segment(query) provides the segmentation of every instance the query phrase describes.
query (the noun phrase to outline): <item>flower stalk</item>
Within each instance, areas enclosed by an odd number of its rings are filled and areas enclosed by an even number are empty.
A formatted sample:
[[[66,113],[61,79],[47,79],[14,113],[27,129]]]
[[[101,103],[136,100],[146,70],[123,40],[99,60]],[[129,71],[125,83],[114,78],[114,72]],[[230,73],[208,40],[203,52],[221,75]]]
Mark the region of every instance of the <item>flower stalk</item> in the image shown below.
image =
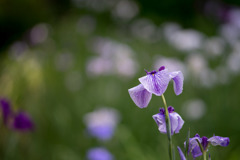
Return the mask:
[[[173,150],[172,138],[171,133],[171,125],[169,115],[168,109],[167,105],[166,100],[163,94],[162,93],[162,97],[161,95],[164,104],[165,112],[165,119],[166,123],[167,133],[169,144],[169,152],[170,160],[174,160]]]

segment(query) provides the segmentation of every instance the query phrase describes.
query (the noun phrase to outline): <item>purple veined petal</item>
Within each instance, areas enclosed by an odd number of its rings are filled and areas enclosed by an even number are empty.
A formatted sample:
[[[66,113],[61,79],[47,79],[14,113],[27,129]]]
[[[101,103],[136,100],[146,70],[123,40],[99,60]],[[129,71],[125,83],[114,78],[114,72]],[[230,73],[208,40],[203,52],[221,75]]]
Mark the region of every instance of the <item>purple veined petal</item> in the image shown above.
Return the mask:
[[[146,108],[148,105],[152,97],[152,94],[145,89],[142,84],[139,84],[139,85],[128,90],[128,91],[130,95],[130,96],[136,105],[140,108]]]
[[[23,112],[18,112],[20,113],[16,114],[13,120],[13,124],[12,125],[13,129],[20,131],[28,131],[33,129],[34,125],[32,121],[32,120],[29,115]]]
[[[177,72],[172,72],[170,73],[170,77],[173,79],[174,83],[174,91],[176,95],[178,95],[182,93],[183,89],[183,83],[184,79],[183,75],[181,71],[175,71]]]
[[[140,83],[144,86],[145,89],[149,91],[149,92],[154,94],[158,96],[161,96],[166,90],[170,80],[172,80],[171,79],[167,70],[166,68],[165,70],[162,70],[155,73],[157,74],[147,74],[146,76],[139,78]]]
[[[180,130],[183,126],[184,122],[180,115],[178,113],[174,112],[169,114],[170,116],[171,122],[172,132],[177,133],[179,133]]]
[[[180,147],[178,145],[177,147],[180,157],[181,160],[186,160],[186,159]]]
[[[162,133],[167,133],[166,127],[165,116],[164,114],[159,113],[157,114],[156,114],[152,116],[155,121],[156,122],[158,126],[158,130]]]
[[[214,146],[221,145],[219,146],[224,146],[225,147],[229,145],[230,139],[227,137],[214,136],[210,138],[209,137],[208,142],[209,142]]]

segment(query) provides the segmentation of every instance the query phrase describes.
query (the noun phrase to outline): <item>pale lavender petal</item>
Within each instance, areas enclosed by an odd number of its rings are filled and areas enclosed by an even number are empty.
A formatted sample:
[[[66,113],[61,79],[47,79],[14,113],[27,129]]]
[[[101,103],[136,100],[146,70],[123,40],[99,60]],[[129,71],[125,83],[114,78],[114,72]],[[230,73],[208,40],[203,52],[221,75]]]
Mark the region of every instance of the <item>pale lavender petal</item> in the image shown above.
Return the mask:
[[[92,136],[104,141],[111,139],[114,133],[115,129],[114,127],[106,125],[101,125],[103,126],[90,126],[88,129],[88,133]]]
[[[174,90],[176,95],[178,95],[182,93],[183,89],[183,83],[184,79],[183,75],[181,71],[175,71],[177,72],[172,72],[170,73],[170,77],[173,79],[174,83]]]
[[[104,148],[100,147],[98,147],[90,149],[87,153],[87,159],[90,160],[112,160],[114,159],[112,155],[109,151]]]
[[[179,116],[175,111],[174,113],[170,113],[169,116],[171,124],[171,134],[173,135],[175,131],[178,127],[178,116]]]
[[[221,145],[219,146],[224,146],[225,147],[229,145],[230,139],[227,137],[214,136],[210,138],[209,137],[208,142],[209,142],[214,146]]]
[[[134,102],[139,108],[143,108],[147,107],[152,97],[152,94],[145,89],[142,84],[139,84],[139,85],[128,90],[128,91],[130,95],[130,96]]]
[[[172,132],[179,133],[180,130],[183,126],[184,122],[180,115],[178,113],[174,112],[170,114],[171,123],[172,131]]]
[[[165,116],[164,114],[159,113],[157,114],[156,114],[152,116],[155,121],[156,122],[158,126],[158,130],[162,133],[167,133],[166,127]]]
[[[171,77],[170,77],[168,72],[167,69],[159,71],[155,74],[149,74],[143,77],[139,78],[140,83],[144,86],[144,88],[148,90],[149,92],[154,94],[158,96],[161,96],[166,90],[170,80],[171,80]]]
[[[180,157],[181,160],[186,160],[186,159],[180,147],[178,145],[177,147]]]

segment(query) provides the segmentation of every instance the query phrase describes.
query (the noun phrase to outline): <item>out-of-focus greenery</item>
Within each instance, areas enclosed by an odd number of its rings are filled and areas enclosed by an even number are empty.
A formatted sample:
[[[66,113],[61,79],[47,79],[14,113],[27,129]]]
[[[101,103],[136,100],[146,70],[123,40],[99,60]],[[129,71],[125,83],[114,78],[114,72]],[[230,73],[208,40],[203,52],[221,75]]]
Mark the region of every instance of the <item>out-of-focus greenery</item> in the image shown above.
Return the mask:
[[[147,37],[135,36],[131,28],[135,21],[144,17],[136,17],[132,20],[126,21],[116,18],[111,18],[112,14],[101,12],[101,14],[87,10],[83,12],[80,8],[67,14],[53,24],[40,24],[40,34],[46,34],[42,41],[33,42],[31,37],[32,29],[27,32],[27,38],[19,39],[20,50],[16,42],[1,53],[0,74],[0,95],[11,100],[14,109],[27,111],[34,120],[37,129],[32,133],[16,133],[1,126],[0,147],[0,159],[11,159],[15,160],[28,159],[40,160],[44,159],[69,160],[85,159],[87,149],[97,146],[106,146],[117,160],[163,160],[168,159],[167,136],[159,133],[157,126],[152,118],[163,105],[160,97],[153,96],[147,109],[138,109],[128,95],[128,89],[139,84],[138,78],[145,75],[144,69],[151,70],[155,68],[154,64],[158,56],[173,57],[184,63],[191,53],[180,51],[169,44],[164,36],[163,26],[154,24],[160,35],[155,34]],[[240,92],[239,73],[234,75],[226,73],[227,83],[211,85],[210,87],[202,86],[199,77],[195,77],[187,70],[188,76],[184,84],[184,92],[178,96],[174,94],[171,82],[165,94],[168,105],[172,105],[186,122],[179,134],[174,135],[174,144],[182,148],[189,128],[191,128],[191,136],[198,132],[201,136],[211,137],[213,134],[230,138],[230,144],[227,148],[219,147],[211,147],[209,151],[213,159],[224,160],[239,160],[240,127],[238,123],[240,110],[239,106],[240,102],[239,96]],[[109,74],[92,75],[93,73],[87,69],[90,59],[100,56],[95,49],[94,43],[98,38],[126,46],[132,50],[131,58],[137,63],[136,72],[132,77],[120,74],[116,71]],[[83,122],[84,115],[101,106],[106,106],[114,108],[120,112],[121,120],[116,129],[114,137],[109,142],[101,142],[89,136],[86,131],[86,127]],[[198,119],[192,119],[187,116],[184,109],[185,102],[194,99],[201,99],[206,105],[204,115]],[[227,46],[222,54],[216,58],[210,57],[200,49],[196,51],[205,58],[209,65],[208,67],[213,69],[220,65],[223,66],[221,74],[225,74],[227,66],[225,62],[231,51]],[[70,55],[70,61],[67,57],[61,59],[61,55]],[[116,59],[124,62],[126,59]],[[210,81],[207,76],[206,83]],[[175,156],[179,159],[177,151]],[[201,30],[209,30],[204,28]]]

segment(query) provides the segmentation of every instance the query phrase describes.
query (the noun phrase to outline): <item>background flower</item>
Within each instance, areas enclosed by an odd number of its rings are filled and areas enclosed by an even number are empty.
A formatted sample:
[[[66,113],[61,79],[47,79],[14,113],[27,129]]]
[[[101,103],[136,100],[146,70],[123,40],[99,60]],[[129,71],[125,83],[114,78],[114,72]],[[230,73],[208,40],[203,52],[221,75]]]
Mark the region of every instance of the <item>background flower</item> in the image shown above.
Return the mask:
[[[113,135],[116,127],[119,121],[119,114],[117,110],[110,108],[100,108],[98,109],[85,115],[84,117],[84,121],[87,126],[87,130],[90,135],[97,138],[101,140],[109,140]]]
[[[87,155],[87,159],[90,160],[112,160],[114,159],[110,152],[104,148],[100,147],[95,147],[97,148],[93,148],[89,150],[88,149]]]

